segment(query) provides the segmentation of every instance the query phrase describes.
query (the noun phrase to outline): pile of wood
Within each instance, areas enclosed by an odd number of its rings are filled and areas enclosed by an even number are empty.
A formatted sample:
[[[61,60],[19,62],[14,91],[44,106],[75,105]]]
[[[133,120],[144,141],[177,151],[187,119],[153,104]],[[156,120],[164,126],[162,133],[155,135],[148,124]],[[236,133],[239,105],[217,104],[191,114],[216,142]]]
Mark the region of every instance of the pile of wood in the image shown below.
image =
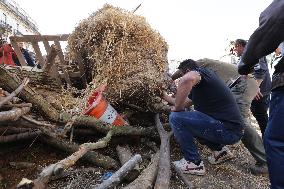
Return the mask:
[[[149,128],[127,126],[117,127],[105,124],[91,117],[81,115],[75,118],[66,112],[57,109],[40,94],[36,92],[33,88],[28,85],[29,80],[27,77],[22,81],[16,76],[11,73],[4,67],[0,65],[0,85],[1,89],[0,94],[0,122],[2,135],[0,139],[0,143],[4,143],[31,138],[38,136],[43,142],[72,154],[68,157],[56,163],[45,167],[35,180],[24,179],[19,183],[18,188],[26,187],[31,188],[36,187],[45,188],[51,177],[60,175],[65,170],[72,166],[82,157],[93,164],[109,169],[118,169],[111,179],[102,184],[97,188],[109,188],[119,184],[124,177],[142,160],[139,154],[134,156],[128,155],[127,158],[120,158],[123,166],[119,169],[119,163],[114,159],[108,156],[103,155],[93,151],[94,150],[107,147],[113,136],[122,135],[146,136],[154,138],[158,136],[153,127]],[[156,182],[156,185],[169,185],[170,176],[169,141],[170,135],[163,128],[158,115],[156,115],[155,120],[159,133],[162,138],[161,142],[162,148],[153,158],[154,158],[147,173],[148,177],[142,175],[138,178],[144,180],[147,178],[148,186],[152,186],[155,182],[156,175],[159,166],[161,173]],[[75,125],[77,127],[85,127],[85,133],[91,133],[93,129],[98,133],[105,133],[105,136],[97,141],[79,144],[72,142]],[[36,110],[36,115],[32,114],[26,115],[31,109],[32,105],[35,112]],[[21,99],[19,104],[13,101],[18,94]],[[138,180],[132,184],[134,187],[142,182]],[[120,151],[126,151],[120,149],[119,154],[124,157],[125,153]],[[140,172],[136,170],[136,175],[132,180],[139,176]],[[42,117],[43,121],[37,121],[38,117]],[[158,165],[159,156],[161,156],[160,166]],[[165,169],[168,174],[162,174]],[[18,124],[19,127],[11,130],[11,128],[15,128]]]
[[[166,89],[167,73],[168,64],[167,57],[168,46],[163,37],[157,31],[153,30],[143,17],[135,15],[131,12],[108,5],[105,6],[80,23],[78,25],[68,39],[70,57],[74,59],[79,56],[83,57],[85,65],[87,77],[92,79],[96,87],[103,83],[107,82],[107,88],[105,95],[110,103],[116,106],[121,106],[124,104],[130,104],[138,106],[144,110],[153,110],[153,104],[161,103],[161,99],[155,97],[162,94],[162,91]]]

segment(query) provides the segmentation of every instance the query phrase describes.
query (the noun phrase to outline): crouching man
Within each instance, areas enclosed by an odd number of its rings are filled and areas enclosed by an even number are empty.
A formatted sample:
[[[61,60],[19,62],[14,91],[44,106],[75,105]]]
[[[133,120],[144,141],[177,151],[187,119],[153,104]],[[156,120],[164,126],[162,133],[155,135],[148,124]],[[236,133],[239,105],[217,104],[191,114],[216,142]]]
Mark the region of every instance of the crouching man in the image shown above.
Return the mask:
[[[232,158],[232,154],[227,149],[224,145],[230,145],[238,142],[241,138],[243,134],[244,126],[238,107],[232,93],[223,81],[214,73],[204,68],[199,67],[194,60],[188,59],[181,63],[175,75],[179,74],[181,78],[178,85],[175,100],[169,96],[165,95],[164,99],[170,103],[175,104],[170,115],[170,124],[177,141],[180,145],[184,158],[179,161],[174,162],[183,172],[192,174],[201,175],[205,175],[205,168],[200,156],[196,145],[194,141],[194,137],[202,139],[205,145],[207,145],[213,152],[212,156],[208,158],[212,161],[219,162]],[[185,111],[185,105],[191,102],[194,106],[195,111]]]

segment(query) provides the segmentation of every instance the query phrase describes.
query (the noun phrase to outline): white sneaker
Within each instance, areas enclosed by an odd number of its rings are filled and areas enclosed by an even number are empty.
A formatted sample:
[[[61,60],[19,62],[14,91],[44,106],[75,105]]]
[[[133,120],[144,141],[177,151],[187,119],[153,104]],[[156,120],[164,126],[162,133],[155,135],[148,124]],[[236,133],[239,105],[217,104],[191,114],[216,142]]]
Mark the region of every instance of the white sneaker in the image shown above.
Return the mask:
[[[223,162],[227,161],[234,158],[233,154],[230,152],[229,148],[226,147],[226,146],[221,149],[223,150],[217,151],[213,151],[212,155],[208,157],[208,161],[212,164],[219,164]]]
[[[205,173],[205,169],[203,161],[201,161],[199,165],[194,164],[196,163],[190,162],[188,161],[183,158],[184,159],[182,159],[178,161],[173,162],[174,166],[178,167],[183,173],[187,173],[197,175],[204,175]]]

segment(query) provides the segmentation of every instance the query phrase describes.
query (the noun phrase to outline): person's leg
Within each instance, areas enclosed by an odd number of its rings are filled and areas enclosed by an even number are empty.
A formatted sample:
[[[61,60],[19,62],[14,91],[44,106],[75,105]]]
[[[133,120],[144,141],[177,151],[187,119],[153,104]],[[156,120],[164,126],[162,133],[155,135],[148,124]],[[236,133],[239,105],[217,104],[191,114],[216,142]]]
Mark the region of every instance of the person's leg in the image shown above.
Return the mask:
[[[221,150],[224,145],[229,144],[234,144],[239,140],[241,136],[234,133],[230,132],[225,129],[223,124],[219,121],[214,119],[207,115],[197,111],[184,111],[182,112],[172,112],[170,115],[170,123],[173,131],[178,143],[180,144],[182,152],[186,160],[189,161],[195,162],[200,160],[200,156],[199,156],[197,148],[194,142],[194,138],[192,137],[197,137],[202,139],[206,139],[206,144],[213,150]]]
[[[283,177],[284,173],[284,129],[283,125],[284,121],[284,91],[276,91],[272,92],[270,104],[270,113],[268,125],[265,132],[264,138],[264,142],[267,155],[268,168],[271,185],[271,189],[284,189],[284,181]]]
[[[261,99],[257,100],[254,99],[251,104],[251,111],[253,115],[256,119],[260,128],[263,137],[264,135],[264,133],[267,126],[268,120],[268,114],[267,112],[269,107],[270,95],[265,95],[267,96],[263,96]]]
[[[242,138],[242,141],[244,145],[248,150],[252,156],[253,156],[257,163],[262,164],[266,164],[266,156],[264,147],[263,142],[261,138],[255,129],[251,126],[247,124],[245,128],[244,134]]]
[[[250,78],[251,79],[243,79],[234,87],[231,90],[234,95],[243,119],[243,121],[245,125],[244,136],[242,137],[242,141],[244,145],[255,159],[258,162],[262,164],[262,163],[266,163],[265,151],[264,148],[261,137],[259,136],[257,132],[251,125],[249,120],[250,112],[250,107],[252,99],[253,99],[257,92],[257,84],[255,80]]]

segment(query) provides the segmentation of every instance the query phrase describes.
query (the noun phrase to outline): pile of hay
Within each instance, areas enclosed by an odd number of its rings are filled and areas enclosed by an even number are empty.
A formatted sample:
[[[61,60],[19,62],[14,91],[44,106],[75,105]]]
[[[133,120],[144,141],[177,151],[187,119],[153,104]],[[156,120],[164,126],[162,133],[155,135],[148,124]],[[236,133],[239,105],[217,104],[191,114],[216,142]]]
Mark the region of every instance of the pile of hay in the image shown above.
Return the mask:
[[[161,95],[162,90],[166,89],[166,75],[168,68],[167,54],[168,46],[163,37],[157,31],[153,30],[143,17],[135,15],[131,12],[107,4],[85,20],[81,21],[70,36],[68,40],[70,56],[73,60],[79,54],[83,56],[85,67],[88,70],[87,77],[92,77],[93,83],[97,86],[107,81],[106,98],[114,105],[133,104],[145,109],[149,109],[153,103],[159,103],[159,98],[154,97]]]

